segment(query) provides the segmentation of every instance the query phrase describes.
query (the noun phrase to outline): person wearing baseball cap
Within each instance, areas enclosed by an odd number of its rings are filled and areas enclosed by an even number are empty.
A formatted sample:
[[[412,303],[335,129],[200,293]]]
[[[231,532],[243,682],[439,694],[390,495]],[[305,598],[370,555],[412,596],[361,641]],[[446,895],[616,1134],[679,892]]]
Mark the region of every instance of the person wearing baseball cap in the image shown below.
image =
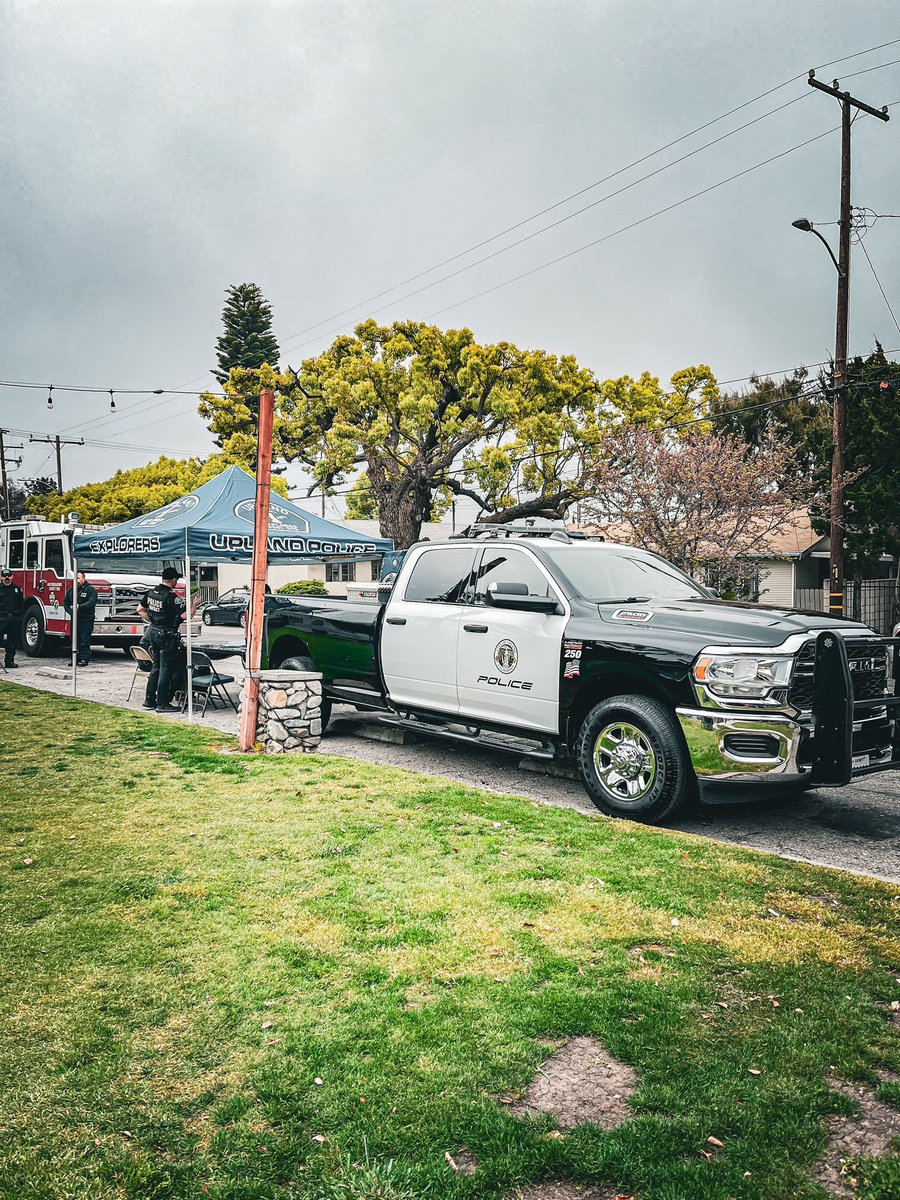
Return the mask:
[[[143,707],[155,709],[157,713],[169,713],[179,711],[171,702],[175,686],[180,650],[179,626],[186,614],[186,602],[175,590],[180,573],[175,567],[166,567],[161,574],[161,582],[143,596],[138,609],[139,615],[151,625],[145,640],[153,659]],[[192,607],[191,617],[202,599],[198,592]]]
[[[15,669],[18,665],[15,661],[15,653],[20,643],[22,617],[24,612],[24,595],[21,588],[13,582],[12,573],[7,567],[0,570],[0,642],[4,647],[4,665],[6,669]]]

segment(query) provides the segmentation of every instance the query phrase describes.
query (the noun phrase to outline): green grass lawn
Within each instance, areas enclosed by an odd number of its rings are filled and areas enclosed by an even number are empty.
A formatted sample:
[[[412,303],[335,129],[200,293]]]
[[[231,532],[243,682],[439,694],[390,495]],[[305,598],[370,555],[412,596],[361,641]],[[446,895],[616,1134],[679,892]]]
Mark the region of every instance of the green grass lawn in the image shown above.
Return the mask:
[[[223,735],[0,683],[0,1198],[192,1198],[498,1198],[531,1181],[565,1179],[610,1185],[644,1200],[711,1200],[823,1196],[804,1171],[822,1154],[824,1115],[854,1108],[823,1083],[826,1072],[876,1082],[876,1068],[900,1069],[898,1040],[882,1006],[900,997],[899,888],[678,835],[505,798],[414,774],[326,756],[247,758],[217,753]],[[525,1090],[552,1037],[594,1034],[639,1074],[633,1119],[609,1133],[587,1126],[553,1138],[553,1119],[516,1120],[500,1102]],[[877,1200],[900,1196],[900,1160],[862,1167],[860,1193]],[[473,1177],[455,1176],[443,1158],[466,1145],[481,1163]],[[900,1103],[900,1086],[882,1083],[879,1096]]]

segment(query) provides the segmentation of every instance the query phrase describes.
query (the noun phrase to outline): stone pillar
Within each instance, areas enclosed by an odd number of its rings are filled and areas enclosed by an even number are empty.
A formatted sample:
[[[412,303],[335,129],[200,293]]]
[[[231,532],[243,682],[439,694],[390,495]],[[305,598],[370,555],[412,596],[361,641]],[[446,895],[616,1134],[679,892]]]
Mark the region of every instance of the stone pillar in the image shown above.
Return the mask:
[[[263,670],[259,676],[259,700],[256,738],[268,753],[302,752],[309,753],[315,751],[320,743],[322,727],[321,722],[322,677],[320,673],[285,670]]]

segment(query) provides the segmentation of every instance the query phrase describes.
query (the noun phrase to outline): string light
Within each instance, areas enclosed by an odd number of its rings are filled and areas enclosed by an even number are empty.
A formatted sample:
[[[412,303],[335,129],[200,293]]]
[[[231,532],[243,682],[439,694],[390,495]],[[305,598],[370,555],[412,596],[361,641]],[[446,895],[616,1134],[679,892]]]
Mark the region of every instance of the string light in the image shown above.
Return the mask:
[[[53,409],[53,400],[52,396],[53,390],[53,385],[49,385],[49,390],[48,394],[47,405],[48,409]]]
[[[109,388],[110,402],[110,407],[111,411],[116,411],[116,406],[114,398],[114,394],[113,389]]]

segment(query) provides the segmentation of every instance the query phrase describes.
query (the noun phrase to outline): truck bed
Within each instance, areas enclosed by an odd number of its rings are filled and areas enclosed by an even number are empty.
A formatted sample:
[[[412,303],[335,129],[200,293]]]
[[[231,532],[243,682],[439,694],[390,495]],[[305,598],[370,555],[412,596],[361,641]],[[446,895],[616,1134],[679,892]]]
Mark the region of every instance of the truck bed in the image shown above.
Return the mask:
[[[326,688],[343,683],[362,683],[381,692],[376,652],[377,638],[384,606],[348,601],[332,597],[278,597],[277,605],[267,604],[268,661],[277,666],[287,658],[303,656],[305,647],[323,675],[323,683]]]

